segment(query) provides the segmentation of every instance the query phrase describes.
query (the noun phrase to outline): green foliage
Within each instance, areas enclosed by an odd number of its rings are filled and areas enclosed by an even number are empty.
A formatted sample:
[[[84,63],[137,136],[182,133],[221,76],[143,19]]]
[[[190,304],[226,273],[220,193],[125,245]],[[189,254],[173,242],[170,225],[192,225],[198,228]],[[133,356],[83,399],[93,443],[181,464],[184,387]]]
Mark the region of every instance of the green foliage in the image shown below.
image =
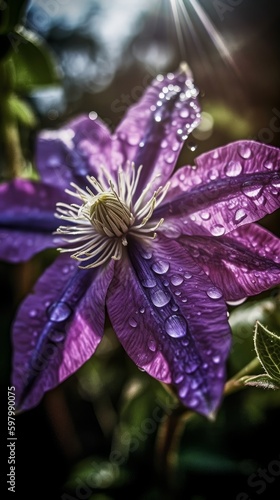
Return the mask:
[[[25,93],[30,91],[37,87],[49,85],[58,84],[60,79],[58,69],[54,57],[47,46],[39,36],[25,29],[21,28],[11,36],[11,42],[13,50],[10,52],[9,56],[14,68],[14,81],[13,83],[15,92]]]
[[[27,4],[27,0],[6,0],[0,2],[1,6],[1,13],[0,30],[0,34],[5,34],[13,31],[14,27],[20,22],[22,14]]]

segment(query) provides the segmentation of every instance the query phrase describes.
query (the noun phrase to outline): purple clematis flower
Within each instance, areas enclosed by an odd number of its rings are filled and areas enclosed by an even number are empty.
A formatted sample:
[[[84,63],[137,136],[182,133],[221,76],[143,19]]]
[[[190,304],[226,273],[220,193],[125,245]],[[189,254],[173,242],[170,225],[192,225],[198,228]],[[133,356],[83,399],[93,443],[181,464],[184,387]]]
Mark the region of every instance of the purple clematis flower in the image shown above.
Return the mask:
[[[198,156],[194,167],[186,166],[173,173],[180,152],[185,140],[199,122],[198,92],[186,67],[182,65],[177,73],[157,77],[138,103],[131,107],[112,137],[104,124],[93,114],[79,117],[58,131],[45,131],[40,134],[37,146],[37,165],[42,180],[35,182],[19,179],[0,185],[0,258],[14,262],[24,261],[43,249],[60,247],[61,253],[39,280],[34,289],[21,305],[13,326],[13,380],[19,409],[25,410],[39,403],[43,395],[77,370],[94,353],[102,338],[106,308],[113,327],[122,345],[135,364],[157,379],[174,386],[183,405],[207,417],[216,412],[221,402],[225,380],[226,364],[231,344],[226,302],[257,294],[280,283],[280,242],[273,234],[253,223],[280,207],[280,150],[252,141],[239,141]]]

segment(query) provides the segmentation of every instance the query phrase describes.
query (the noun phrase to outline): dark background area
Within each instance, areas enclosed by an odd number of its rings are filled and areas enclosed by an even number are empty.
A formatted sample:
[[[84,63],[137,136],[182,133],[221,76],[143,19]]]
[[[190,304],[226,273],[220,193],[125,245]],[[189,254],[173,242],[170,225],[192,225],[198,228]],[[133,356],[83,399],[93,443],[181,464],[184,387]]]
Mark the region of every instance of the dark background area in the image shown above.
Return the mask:
[[[21,95],[36,115],[36,126],[26,131],[22,126],[21,137],[25,156],[28,162],[33,163],[34,143],[38,129],[57,128],[76,114],[96,111],[112,130],[120,121],[128,106],[138,100],[154,75],[176,70],[182,60],[186,60],[193,71],[195,82],[201,92],[201,102],[208,128],[189,140],[180,156],[179,165],[191,163],[200,153],[238,139],[252,138],[280,148],[280,3],[270,0],[173,2],[169,1],[141,2],[122,1],[110,2],[59,0],[35,1],[25,3],[21,21],[26,28],[38,34],[52,54],[60,76],[58,85],[36,89]],[[168,481],[165,460],[157,450],[157,432],[143,433],[143,421],[150,417],[161,393],[157,383],[136,369],[108,330],[108,339],[95,358],[77,374],[46,395],[39,406],[16,417],[16,493],[12,498],[63,500],[77,499],[106,500],[129,498],[141,499],[234,500],[278,500],[280,488],[279,396],[277,392],[249,388],[226,398],[215,423],[199,418],[186,426],[180,443],[174,481]],[[2,446],[6,461],[6,395],[10,372],[12,351],[10,333],[17,307],[52,257],[45,253],[26,264],[14,266],[0,262],[1,302],[1,391],[3,395]],[[142,432],[138,447],[119,468],[116,479],[110,467],[110,454],[123,431],[133,434]],[[274,460],[279,462],[279,471],[258,483],[260,468],[268,470]],[[279,211],[265,220],[266,226],[280,236]],[[89,477],[90,465],[94,461],[96,487],[84,489],[83,478]],[[244,341],[235,356],[245,351],[253,357],[252,344]],[[0,486],[7,497],[5,468]],[[128,405],[130,390],[137,387],[136,396]]]

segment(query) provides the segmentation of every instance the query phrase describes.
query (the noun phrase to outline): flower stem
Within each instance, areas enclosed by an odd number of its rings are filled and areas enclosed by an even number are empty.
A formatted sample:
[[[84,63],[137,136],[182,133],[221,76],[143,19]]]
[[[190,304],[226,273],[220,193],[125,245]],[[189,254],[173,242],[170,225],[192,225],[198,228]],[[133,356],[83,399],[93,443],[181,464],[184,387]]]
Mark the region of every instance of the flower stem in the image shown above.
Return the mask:
[[[174,486],[176,483],[176,479],[175,475],[177,466],[181,439],[185,429],[186,425],[190,423],[195,418],[201,418],[201,416],[194,412],[179,406],[170,415],[166,415],[166,417],[159,426],[156,444],[156,463],[160,472],[161,478],[166,483],[162,486],[167,489]],[[256,357],[230,379],[226,383],[224,389],[224,397],[246,387],[242,382],[239,382],[240,378],[246,375],[249,375],[260,367],[259,359]]]
[[[243,383],[238,381],[244,376],[249,375],[260,367],[260,362],[257,356],[235,375],[230,379],[229,379],[225,385],[224,391],[224,395],[228,395],[230,394],[246,387]]]

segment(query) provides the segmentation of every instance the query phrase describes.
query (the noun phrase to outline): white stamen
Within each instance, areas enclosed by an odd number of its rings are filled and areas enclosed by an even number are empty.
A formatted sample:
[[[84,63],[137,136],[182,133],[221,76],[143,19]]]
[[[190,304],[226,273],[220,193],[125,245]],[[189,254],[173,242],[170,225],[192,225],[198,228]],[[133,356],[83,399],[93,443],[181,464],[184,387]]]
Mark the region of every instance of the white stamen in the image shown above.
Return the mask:
[[[71,252],[73,258],[81,262],[90,261],[87,266],[79,266],[85,269],[98,266],[110,259],[120,260],[124,249],[129,243],[128,236],[144,239],[154,239],[159,226],[163,223],[163,219],[151,221],[154,210],[162,201],[166,195],[170,184],[158,187],[152,195],[147,194],[150,192],[155,179],[148,183],[135,203],[133,199],[137,188],[143,166],[136,169],[134,163],[127,162],[125,170],[119,168],[117,176],[116,185],[103,165],[98,179],[87,175],[87,180],[90,186],[83,189],[71,182],[74,190],[66,189],[67,193],[80,201],[80,204],[74,203],[69,205],[61,202],[57,203],[56,217],[69,223],[69,226],[60,226],[54,234],[65,235],[66,247],[57,249],[61,252]]]

